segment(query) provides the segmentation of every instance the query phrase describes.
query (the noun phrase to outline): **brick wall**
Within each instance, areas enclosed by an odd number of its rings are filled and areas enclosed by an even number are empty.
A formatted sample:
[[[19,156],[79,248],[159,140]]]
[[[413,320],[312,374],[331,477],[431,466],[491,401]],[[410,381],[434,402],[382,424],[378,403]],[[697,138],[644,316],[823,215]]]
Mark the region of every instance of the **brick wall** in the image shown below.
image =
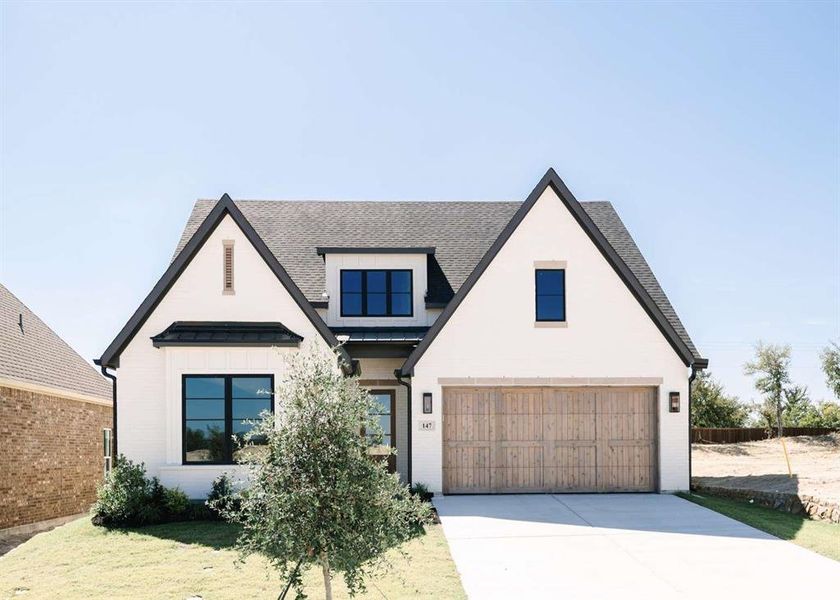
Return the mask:
[[[17,526],[87,511],[95,499],[96,487],[102,478],[103,468],[102,429],[111,427],[111,407],[72,399],[0,386],[0,529]]]

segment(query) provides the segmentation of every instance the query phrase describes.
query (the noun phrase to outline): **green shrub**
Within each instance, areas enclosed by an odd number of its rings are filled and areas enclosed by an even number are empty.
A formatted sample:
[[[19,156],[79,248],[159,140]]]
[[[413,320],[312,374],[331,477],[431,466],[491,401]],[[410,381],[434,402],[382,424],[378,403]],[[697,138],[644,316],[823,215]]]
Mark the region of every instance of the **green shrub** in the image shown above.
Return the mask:
[[[417,496],[424,501],[427,502],[431,501],[435,493],[430,492],[427,485],[423,483],[418,483],[413,484],[410,490],[411,494]]]
[[[153,516],[149,503],[152,491],[150,482],[145,478],[145,467],[143,463],[137,464],[127,459],[123,456],[118,456],[114,466],[98,489],[96,502],[93,508],[93,523],[97,525],[112,526],[145,524]]]
[[[166,522],[191,519],[203,513],[193,510],[186,494],[179,489],[166,489],[155,476],[149,480],[146,476],[144,463],[135,463],[121,455],[117,459],[113,468],[98,489],[96,502],[93,507],[92,522],[96,525],[110,527],[134,527]]]
[[[205,504],[215,516],[221,518],[226,514],[236,513],[240,509],[241,501],[239,495],[234,490],[230,480],[227,475],[222,474],[213,481],[211,490]]]
[[[175,517],[186,515],[190,509],[190,501],[187,495],[183,491],[178,488],[165,488],[163,494],[163,503],[168,515]]]

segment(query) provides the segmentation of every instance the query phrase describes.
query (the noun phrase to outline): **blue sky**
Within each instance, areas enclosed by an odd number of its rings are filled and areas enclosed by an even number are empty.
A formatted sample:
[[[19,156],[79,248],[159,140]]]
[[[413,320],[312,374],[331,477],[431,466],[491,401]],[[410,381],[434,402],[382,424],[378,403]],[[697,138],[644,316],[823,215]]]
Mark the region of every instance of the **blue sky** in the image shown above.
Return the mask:
[[[549,165],[554,167],[580,200],[609,200],[615,204],[716,375],[745,401],[756,396],[741,369],[756,339],[793,345],[795,381],[808,385],[815,399],[829,396],[818,366],[819,349],[840,332],[840,14],[837,3],[461,4],[92,4],[2,3],[0,279],[85,357],[98,356],[165,270],[195,197],[346,199],[523,199]]]

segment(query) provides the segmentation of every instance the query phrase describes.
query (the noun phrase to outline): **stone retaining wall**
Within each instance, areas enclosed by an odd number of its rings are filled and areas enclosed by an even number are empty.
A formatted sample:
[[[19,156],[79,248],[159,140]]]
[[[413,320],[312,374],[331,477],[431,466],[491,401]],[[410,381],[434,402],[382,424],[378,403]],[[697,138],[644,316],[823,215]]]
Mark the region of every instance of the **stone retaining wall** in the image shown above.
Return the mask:
[[[693,484],[692,490],[699,493],[741,500],[752,501],[758,505],[794,514],[806,515],[812,518],[840,523],[840,504],[824,500],[810,495],[759,491],[753,490],[701,485]]]

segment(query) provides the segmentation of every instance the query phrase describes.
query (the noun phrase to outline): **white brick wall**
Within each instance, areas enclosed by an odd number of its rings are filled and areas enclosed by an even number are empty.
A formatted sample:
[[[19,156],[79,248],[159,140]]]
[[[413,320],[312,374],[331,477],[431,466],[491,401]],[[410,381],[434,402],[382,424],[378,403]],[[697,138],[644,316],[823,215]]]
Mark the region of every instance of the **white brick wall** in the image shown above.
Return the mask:
[[[191,496],[199,497],[206,493],[213,478],[225,468],[181,465],[181,404],[180,373],[274,373],[276,381],[282,372],[282,351],[270,348],[154,348],[150,339],[175,321],[278,321],[308,340],[326,345],[311,323],[230,217],[226,217],[218,226],[123,352],[117,372],[118,388],[119,451],[132,459],[145,462],[149,474],[160,476],[165,485],[181,485]],[[222,240],[235,240],[235,295],[222,294]]]

